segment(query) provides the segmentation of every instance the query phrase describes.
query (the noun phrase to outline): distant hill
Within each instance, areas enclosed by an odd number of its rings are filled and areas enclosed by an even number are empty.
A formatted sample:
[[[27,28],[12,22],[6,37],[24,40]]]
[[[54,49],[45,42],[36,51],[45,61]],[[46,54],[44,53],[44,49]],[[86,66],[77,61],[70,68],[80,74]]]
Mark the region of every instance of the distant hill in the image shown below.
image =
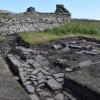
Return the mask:
[[[8,14],[13,13],[7,10],[0,9],[0,13],[4,14],[2,13],[6,14],[7,13]]]
[[[7,10],[0,9],[0,18],[3,18],[1,17],[6,18],[10,15],[13,14],[13,13]]]

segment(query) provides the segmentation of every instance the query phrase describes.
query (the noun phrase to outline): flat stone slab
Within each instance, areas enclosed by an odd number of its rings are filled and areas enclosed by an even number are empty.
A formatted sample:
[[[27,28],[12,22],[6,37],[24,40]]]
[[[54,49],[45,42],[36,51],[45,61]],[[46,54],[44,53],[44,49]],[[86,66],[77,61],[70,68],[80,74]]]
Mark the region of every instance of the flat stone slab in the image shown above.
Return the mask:
[[[0,58],[0,100],[30,100],[30,99],[27,94],[24,90],[17,82],[13,76],[10,72],[7,65],[1,57]]]

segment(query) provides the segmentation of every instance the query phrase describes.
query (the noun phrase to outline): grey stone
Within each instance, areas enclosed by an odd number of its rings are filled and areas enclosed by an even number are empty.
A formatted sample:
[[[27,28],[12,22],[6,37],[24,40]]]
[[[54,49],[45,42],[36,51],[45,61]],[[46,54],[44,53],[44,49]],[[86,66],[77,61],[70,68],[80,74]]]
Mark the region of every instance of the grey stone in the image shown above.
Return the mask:
[[[39,72],[37,75],[37,80],[45,79],[43,78],[45,77],[42,72]]]
[[[53,48],[56,49],[61,49],[63,46],[59,44],[57,45],[53,45]]]
[[[66,52],[70,51],[70,48],[68,47],[63,48],[61,51]]]
[[[24,72],[20,72],[19,75],[21,79],[22,82],[25,82],[26,80],[25,75],[27,74]]]
[[[65,68],[65,71],[68,72],[72,72],[74,70],[70,68]]]
[[[71,45],[73,44],[69,45],[69,48],[74,49],[84,49],[84,47],[79,45]]]
[[[40,84],[36,87],[40,88],[45,86],[45,84],[43,83]]]
[[[54,74],[52,75],[56,78],[63,78],[64,77],[64,73],[56,73],[58,74]]]
[[[64,78],[57,78],[57,80],[56,78],[57,82],[62,83],[64,83]]]
[[[36,90],[37,92],[41,92],[43,90],[39,87],[37,87]]]
[[[40,100],[38,96],[35,94],[31,94],[28,96],[32,99],[30,100]]]
[[[37,80],[37,76],[36,75],[32,75],[32,73],[30,76],[31,80]]]
[[[66,67],[67,66],[66,61],[66,60],[58,58],[56,59],[52,59],[53,64],[56,66],[62,67]]]
[[[50,73],[44,69],[42,68],[41,67],[41,72],[46,75],[50,75]]]
[[[33,64],[34,62],[34,60],[32,59],[27,59],[26,63],[27,62],[29,64]]]
[[[47,85],[53,90],[58,90],[62,88],[62,85],[56,81],[56,80],[52,78],[53,79],[49,79],[47,82]]]
[[[27,81],[23,82],[23,85],[26,85],[31,84],[31,81]]]
[[[45,100],[54,100],[54,98],[48,98]]]
[[[8,54],[7,56],[11,63],[15,66],[20,67],[21,65],[19,60],[15,58],[12,54]]]
[[[35,68],[41,67],[39,63],[38,62],[34,62],[33,65],[34,69]]]
[[[43,97],[48,96],[50,97],[51,95],[48,91],[42,90],[43,91],[39,92],[39,95]]]
[[[91,55],[97,55],[98,53],[99,52],[87,51],[80,51],[83,53]]]
[[[33,94],[35,91],[35,87],[33,85],[29,84],[28,84],[26,85],[25,86],[26,90],[30,93]]]
[[[20,67],[18,68],[19,72],[23,72],[24,70],[24,69]]]
[[[63,93],[65,96],[65,100],[77,100],[73,95],[65,91],[63,91]]]
[[[96,49],[94,49],[91,50],[93,53],[100,54],[100,51]]]
[[[78,67],[82,68],[83,67],[87,67],[91,65],[92,63],[92,61],[82,61],[84,62],[80,62],[78,65]]]
[[[35,52],[35,51],[29,48],[26,48],[21,46],[17,46],[16,49],[17,54],[23,59],[31,59],[32,58],[32,54],[36,53]]]
[[[37,80],[32,80],[32,82],[34,85],[35,86],[39,85],[38,84]]]
[[[53,78],[49,75],[45,77],[47,78],[47,80],[51,79]]]
[[[55,97],[56,100],[64,100],[64,95],[62,93],[58,93]]]
[[[38,69],[34,69],[31,74],[35,75],[40,71]]]
[[[44,61],[46,59],[41,55],[37,55],[35,59],[35,61]]]
[[[26,68],[26,70],[25,70],[27,74],[30,74],[34,71],[33,70],[32,68]]]
[[[38,84],[41,84],[45,82],[47,80],[43,79],[39,79],[41,80],[38,80]]]
[[[46,67],[49,65],[49,61],[46,58],[41,55],[37,55],[35,59],[36,62],[35,63],[38,65],[37,67],[43,67],[44,69]],[[35,67],[36,65],[34,65]],[[35,68],[36,68],[36,67]]]
[[[17,45],[16,50],[20,50],[22,53],[26,52],[33,53],[34,55],[35,51],[29,48],[24,47],[20,46],[18,46]]]
[[[30,68],[30,67],[26,62],[22,61],[21,64],[21,65],[24,69],[25,70],[27,69],[25,68]]]

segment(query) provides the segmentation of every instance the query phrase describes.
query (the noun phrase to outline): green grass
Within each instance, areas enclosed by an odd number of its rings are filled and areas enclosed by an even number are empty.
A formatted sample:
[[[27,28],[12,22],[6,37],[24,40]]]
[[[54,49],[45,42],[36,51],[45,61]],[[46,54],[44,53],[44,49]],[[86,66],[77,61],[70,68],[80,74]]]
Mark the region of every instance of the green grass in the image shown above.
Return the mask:
[[[2,41],[6,40],[6,37],[1,35],[0,36],[0,42],[4,42]]]
[[[75,34],[82,34],[91,35],[96,34],[100,34],[100,22],[71,22],[67,23],[61,26],[53,28],[54,29],[47,29],[43,31],[47,32],[59,35],[59,34],[61,35],[65,34],[63,35],[68,34],[72,34],[70,33]]]
[[[30,44],[34,44],[47,43],[48,41],[55,40],[68,37],[77,36],[84,36],[91,37],[95,38],[100,39],[100,22],[87,22],[83,21],[85,22],[70,22],[60,26],[56,27],[55,27],[52,29],[45,29],[44,32],[28,32],[30,33],[26,32],[23,32],[18,35],[23,39],[21,40],[23,40],[28,43]]]
[[[22,38],[21,39],[30,44],[37,44],[44,43],[48,41],[54,40],[59,38],[60,37],[54,34],[51,34],[43,32],[34,32],[26,33],[28,32],[23,32],[18,35]]]

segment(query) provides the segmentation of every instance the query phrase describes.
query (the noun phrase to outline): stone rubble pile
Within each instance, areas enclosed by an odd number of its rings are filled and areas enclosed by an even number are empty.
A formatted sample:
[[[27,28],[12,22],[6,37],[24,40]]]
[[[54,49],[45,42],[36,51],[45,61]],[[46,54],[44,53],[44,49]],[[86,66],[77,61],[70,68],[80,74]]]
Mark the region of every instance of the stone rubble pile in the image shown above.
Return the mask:
[[[1,23],[0,28],[0,33],[4,35],[8,35],[21,32],[29,32],[38,31],[42,31],[44,29],[52,28],[53,27],[58,25],[58,24],[51,21],[51,23],[48,22],[50,21],[45,21],[42,19],[35,21],[33,20],[35,19],[31,19],[29,22],[25,21],[26,22],[19,21],[21,22],[7,22],[9,23],[5,22]]]

